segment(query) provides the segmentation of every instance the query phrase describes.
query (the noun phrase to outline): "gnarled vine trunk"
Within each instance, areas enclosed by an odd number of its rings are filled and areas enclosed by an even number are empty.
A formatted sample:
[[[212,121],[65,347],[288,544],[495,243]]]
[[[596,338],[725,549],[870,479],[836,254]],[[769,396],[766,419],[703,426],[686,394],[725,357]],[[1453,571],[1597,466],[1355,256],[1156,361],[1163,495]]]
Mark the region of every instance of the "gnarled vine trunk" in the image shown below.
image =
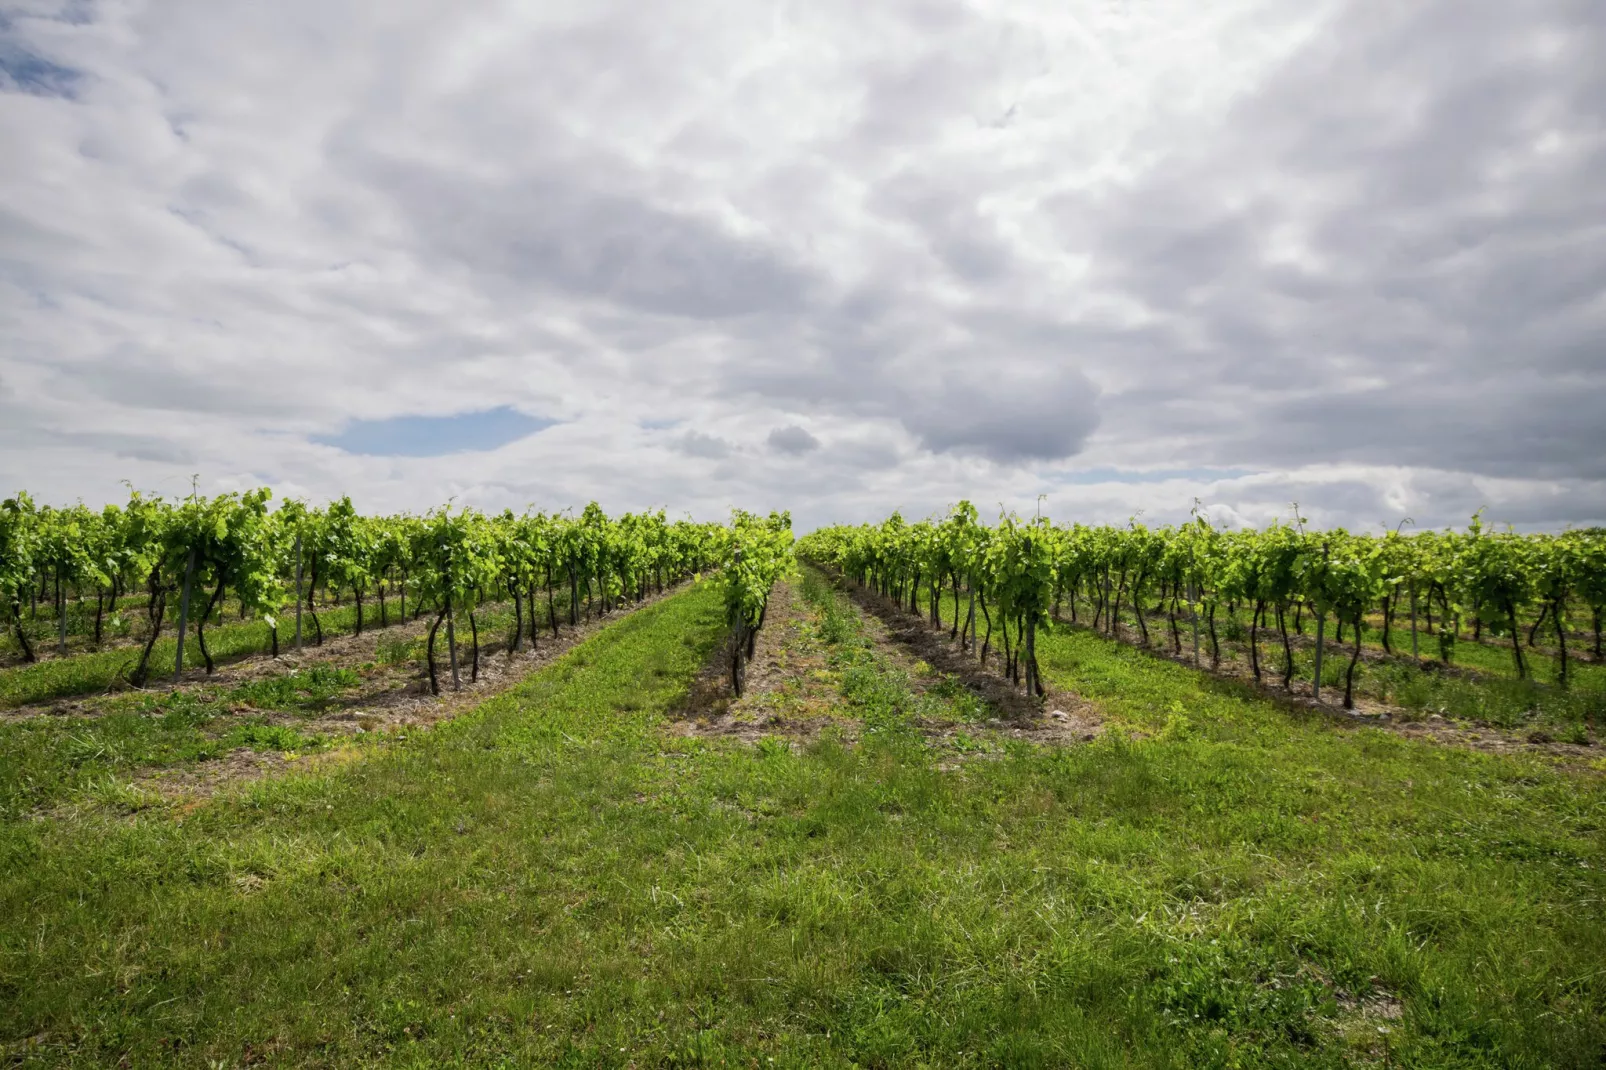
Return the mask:
[[[226,578],[220,567],[218,583],[206,607],[196,620],[198,641],[205,665],[205,673],[210,676],[215,670],[215,664],[205,640],[204,632],[205,624],[213,610],[220,605],[225,588]]]
[[[439,695],[440,691],[435,660],[435,645],[437,632],[442,621],[446,615],[446,611],[443,606],[430,626],[426,648],[426,661],[432,695]]]
[[[1354,624],[1354,642],[1351,656],[1346,674],[1346,684],[1343,704],[1345,709],[1354,709],[1353,695],[1354,673],[1361,654],[1361,637],[1360,616],[1358,612]]]

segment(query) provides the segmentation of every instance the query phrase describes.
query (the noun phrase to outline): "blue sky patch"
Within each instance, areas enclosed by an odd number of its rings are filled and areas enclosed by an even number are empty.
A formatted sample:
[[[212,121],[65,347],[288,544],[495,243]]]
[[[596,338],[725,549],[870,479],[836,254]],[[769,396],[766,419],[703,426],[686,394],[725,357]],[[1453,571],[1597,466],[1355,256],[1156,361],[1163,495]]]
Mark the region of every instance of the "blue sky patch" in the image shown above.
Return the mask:
[[[0,92],[17,91],[39,96],[52,96],[74,99],[81,76],[78,71],[55,63],[29,50],[11,32],[11,22],[0,15]]]
[[[558,421],[529,416],[506,405],[495,409],[447,416],[406,415],[376,420],[354,420],[338,434],[314,437],[313,441],[336,447],[349,453],[376,456],[431,457],[463,452],[492,450],[555,425]]]

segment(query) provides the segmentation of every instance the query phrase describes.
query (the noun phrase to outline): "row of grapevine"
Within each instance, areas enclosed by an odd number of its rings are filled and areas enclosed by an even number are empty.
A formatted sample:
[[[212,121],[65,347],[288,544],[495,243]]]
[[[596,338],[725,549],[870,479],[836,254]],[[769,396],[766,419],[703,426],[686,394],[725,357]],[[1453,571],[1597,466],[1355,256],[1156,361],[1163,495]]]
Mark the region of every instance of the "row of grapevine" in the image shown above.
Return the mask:
[[[1335,621],[1339,644],[1347,627],[1353,637],[1343,703],[1353,706],[1353,682],[1366,616],[1379,614],[1384,650],[1393,654],[1395,620],[1408,614],[1412,657],[1420,656],[1423,626],[1440,659],[1450,664],[1458,637],[1469,629],[1479,642],[1486,631],[1509,640],[1519,678],[1529,674],[1521,645],[1525,625],[1530,645],[1542,628],[1555,636],[1563,687],[1569,678],[1569,621],[1581,610],[1591,618],[1594,659],[1601,660],[1602,617],[1606,614],[1606,532],[1596,529],[1551,535],[1491,531],[1476,516],[1466,531],[1370,534],[1307,530],[1303,521],[1235,531],[1220,530],[1198,515],[1177,527],[1053,525],[1044,517],[1025,523],[1006,515],[995,528],[977,524],[975,508],[963,501],[945,517],[909,524],[896,514],[878,525],[819,529],[801,542],[799,554],[835,567],[916,609],[923,589],[934,624],[940,625],[942,592],[951,591],[954,603],[952,635],[968,648],[974,637],[977,597],[986,616],[989,601],[1003,614],[1006,671],[1032,693],[1043,694],[1032,642],[1037,624],[1069,594],[1073,622],[1079,601],[1092,606],[1091,626],[1116,636],[1119,613],[1130,607],[1144,645],[1150,644],[1149,617],[1164,618],[1175,654],[1183,652],[1179,618],[1193,630],[1196,661],[1200,625],[1208,637],[1212,667],[1219,667],[1218,609],[1250,609],[1249,648],[1253,675],[1262,680],[1261,634],[1274,626],[1283,648],[1283,686],[1291,687],[1294,669],[1289,626],[1302,633],[1306,615],[1316,622],[1316,696],[1329,616]],[[970,593],[970,607],[960,616],[961,590]]]
[[[166,501],[133,492],[126,506],[39,508],[26,493],[0,503],[0,624],[9,624],[25,661],[37,658],[23,622],[42,598],[52,598],[59,650],[65,654],[68,602],[95,603],[94,643],[100,645],[102,613],[140,591],[147,628],[142,650],[129,675],[137,685],[149,678],[151,652],[168,619],[182,638],[192,623],[208,673],[215,668],[204,629],[231,594],[242,616],[252,614],[269,624],[276,656],[282,627],[294,613],[294,643],[300,647],[305,623],[315,644],[324,641],[315,591],[349,593],[355,602],[357,633],[365,626],[365,606],[377,598],[380,626],[391,623],[388,596],[399,597],[399,619],[433,612],[426,653],[432,689],[439,691],[435,656],[437,631],[445,624],[453,682],[460,682],[456,625],[466,618],[474,650],[470,672],[478,677],[478,625],[474,610],[484,602],[510,600],[515,610],[514,652],[526,638],[533,645],[544,627],[556,634],[560,615],[577,624],[583,604],[605,611],[691,575],[718,567],[733,537],[724,525],[666,520],[662,511],[610,518],[593,502],[578,516],[538,512],[489,516],[470,509],[438,508],[423,515],[362,516],[346,497],[318,510],[291,499],[270,510],[270,490]],[[174,672],[182,673],[185,643],[179,642]]]
[[[1036,633],[1052,607],[1055,590],[1055,556],[1059,533],[1042,517],[1025,523],[1007,514],[992,529],[979,523],[977,509],[963,500],[945,518],[908,524],[897,512],[878,525],[819,528],[799,542],[798,555],[833,567],[917,612],[921,594],[925,592],[932,625],[941,627],[944,590],[951,591],[953,602],[951,635],[966,650],[974,648],[984,663],[992,647],[995,624],[999,630],[1007,675],[1034,696],[1045,693],[1036,657]],[[978,637],[977,608],[986,631]],[[961,609],[961,591],[969,595]]]
[[[788,569],[792,560],[793,536],[789,512],[772,513],[765,519],[739,510],[733,516],[728,547],[723,561],[728,625],[730,636],[730,682],[734,694],[740,698],[744,688],[746,666],[754,654],[756,637],[765,620],[770,593],[776,579]]]

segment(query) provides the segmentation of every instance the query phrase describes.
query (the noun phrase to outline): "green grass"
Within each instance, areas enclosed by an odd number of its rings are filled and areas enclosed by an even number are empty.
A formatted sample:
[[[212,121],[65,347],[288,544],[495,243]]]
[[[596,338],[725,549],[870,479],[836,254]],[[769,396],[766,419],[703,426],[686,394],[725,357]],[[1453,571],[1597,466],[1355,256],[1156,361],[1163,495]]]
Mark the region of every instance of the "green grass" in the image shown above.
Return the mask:
[[[137,664],[141,647],[125,646],[109,650],[46,659],[30,664],[0,669],[0,709],[109,690],[119,685]],[[214,660],[269,653],[272,645],[270,627],[260,620],[209,626],[206,639]],[[171,631],[154,645],[150,661],[153,682],[171,676],[178,644]],[[318,615],[326,638],[351,633],[355,626],[355,606],[322,609]],[[194,668],[204,664],[192,627],[185,645],[185,667]],[[287,621],[280,621],[280,651],[289,651],[294,627]],[[376,630],[377,613],[365,613],[365,630]],[[311,644],[311,622],[304,624],[305,649],[316,650]]]
[[[876,650],[861,621],[844,596],[833,589],[822,573],[806,564],[799,568],[799,590],[814,616],[816,633],[829,649],[828,666],[841,697],[842,713],[863,723],[867,734],[912,732],[920,722],[970,722],[984,719],[990,714],[985,705],[959,682],[948,678],[928,681],[929,686],[917,689],[907,672],[895,667]]]
[[[1471,626],[1464,626],[1462,636],[1452,645],[1451,665],[1490,678],[1515,679],[1518,673],[1508,638],[1499,638],[1487,631],[1485,641],[1473,642]],[[1522,627],[1523,655],[1532,676],[1545,683],[1554,683],[1559,677],[1560,659],[1548,649],[1526,646],[1527,627]],[[1589,651],[1590,644],[1576,638],[1570,642],[1570,670],[1577,680],[1593,686],[1606,686],[1606,666],[1578,659],[1577,654]],[[1218,610],[1218,625],[1223,637],[1246,644],[1251,609],[1241,607],[1235,618],[1224,608]],[[1399,665],[1411,667],[1409,622],[1397,615],[1390,634],[1392,656]],[[1372,653],[1383,652],[1381,618],[1375,614],[1362,631],[1362,649]],[[1438,637],[1427,630],[1424,617],[1419,622],[1419,660],[1426,662],[1439,659]],[[1273,624],[1261,626],[1262,657],[1281,665],[1281,644]],[[1162,619],[1148,621],[1152,635],[1168,627]],[[1314,639],[1315,623],[1307,617],[1304,622],[1304,636]],[[1130,627],[1135,627],[1129,606],[1120,616]],[[1353,635],[1347,629],[1343,656],[1346,660]],[[1328,621],[1328,639],[1331,644],[1334,623]],[[1091,620],[1092,607],[1080,606]],[[1293,634],[1293,619],[1287,622]]]
[[[1128,729],[1067,749],[1010,741],[963,761],[911,729],[908,686],[843,672],[844,701],[884,728],[850,747],[829,732],[802,750],[669,736],[660,724],[721,637],[720,589],[706,583],[616,623],[472,714],[338,770],[262,781],[189,812],[100,807],[0,824],[0,1058],[19,1065],[274,1065],[863,1066],[1598,1066],[1606,1049],[1605,796],[1599,778],[1564,774],[1537,760],[1488,756],[1294,719],[1240,688],[1083,632],[1051,631],[1040,653],[1052,687],[1075,687]],[[821,614],[845,662],[861,664],[856,627]],[[1397,1020],[1353,1006],[1350,998],[1400,1001]]]
[[[186,764],[221,757],[241,747],[259,751],[308,753],[324,749],[330,741],[322,734],[306,734],[287,726],[267,724],[261,717],[230,718],[220,723],[218,713],[201,704],[177,704],[157,717],[121,711],[98,718],[37,718],[0,727],[0,818],[12,818],[65,799],[124,799],[130,782],[126,774],[142,769]]]
[[[1396,624],[1392,637],[1394,657],[1358,663],[1355,675],[1355,695],[1395,705],[1422,717],[1433,713],[1504,728],[1540,730],[1557,739],[1586,743],[1591,725],[1598,734],[1606,725],[1606,666],[1572,660],[1570,687],[1558,687],[1559,661],[1544,652],[1523,647],[1531,669],[1528,679],[1518,679],[1509,648],[1463,641],[1455,644],[1452,672],[1442,672],[1427,654],[1433,638],[1423,631],[1420,664],[1413,664],[1409,652],[1409,630]],[[1242,608],[1235,617],[1224,608],[1218,612],[1217,623],[1224,662],[1235,655],[1241,664],[1248,665],[1249,610]],[[1323,661],[1323,685],[1332,701],[1341,697],[1354,635],[1348,632],[1344,646],[1332,642],[1330,631]],[[1268,685],[1280,685],[1285,654],[1274,626],[1261,628],[1259,640],[1261,670]],[[1295,680],[1307,683],[1314,677],[1314,623],[1306,620],[1303,634],[1312,646],[1294,645]],[[1159,649],[1170,649],[1169,625],[1163,616],[1147,620],[1151,642]],[[1363,651],[1382,652],[1380,628],[1363,628]],[[1128,639],[1138,629],[1129,605],[1119,616]],[[1184,651],[1191,649],[1191,630],[1185,618],[1178,617]],[[1209,643],[1205,627],[1200,623],[1200,658],[1208,659]],[[1080,622],[1085,625],[1092,620],[1093,608],[1079,603]],[[921,591],[919,605],[929,608],[929,598]],[[946,616],[953,608],[950,600],[942,607]]]
[[[0,709],[111,690],[119,686],[138,663],[141,647],[136,645],[52,658],[48,647],[39,648],[46,657],[36,663],[0,668]],[[207,642],[214,659],[222,660],[267,653],[272,649],[271,630],[264,621],[247,621],[208,626]],[[509,638],[515,618],[510,605],[495,602],[479,609],[478,619],[482,648]],[[320,608],[319,618],[325,638],[349,634],[355,630],[355,605]],[[155,644],[149,661],[154,682],[171,676],[177,650],[170,617],[168,633]],[[379,660],[387,665],[423,658],[423,641],[381,639]],[[191,629],[185,645],[185,665],[192,669],[203,664],[199,643]],[[280,650],[290,650],[294,625],[288,617],[280,622]],[[365,606],[365,631],[379,631],[377,604]],[[459,650],[467,655],[470,633],[466,619],[459,624]],[[303,636],[306,647],[313,650],[311,620],[304,620]],[[444,628],[437,640],[437,656],[445,657]],[[390,616],[392,626],[403,622],[397,615]]]
[[[122,595],[115,603],[109,598],[103,603],[102,634],[104,639],[124,638],[132,634],[134,623],[143,621],[147,594]],[[59,623],[53,602],[48,598],[40,602],[37,614],[26,609],[22,619],[23,627],[31,642],[37,646],[53,647],[59,635]],[[87,600],[68,599],[66,636],[71,641],[94,636],[95,603],[92,597]],[[13,631],[14,624],[8,622],[0,635],[0,652],[15,654],[21,651]],[[237,602],[232,606],[237,610]]]
[[[342,693],[359,685],[361,677],[352,670],[325,664],[315,664],[302,671],[293,670],[285,674],[261,677],[228,690],[229,699],[265,709],[301,709],[316,711],[326,708]]]
[[[380,639],[377,648],[376,659],[379,664],[390,665],[402,664],[419,660],[425,656],[426,642],[425,638],[395,637]]]
[[[184,764],[220,757],[242,747],[254,750],[307,753],[326,748],[329,738],[267,723],[261,716],[232,716],[229,711],[243,704],[264,711],[287,711],[310,715],[328,707],[340,695],[361,683],[355,672],[318,663],[305,670],[255,680],[230,688],[208,688],[124,697],[112,700],[106,712],[100,716],[36,717],[0,722],[0,817],[9,817],[78,796],[119,797],[129,775],[141,769]]]
[[[144,637],[148,594],[140,592],[121,596],[114,603],[108,598],[103,605],[102,624],[103,641]],[[29,609],[23,610],[22,625],[31,642],[39,651],[53,651],[59,635],[59,623],[53,602],[48,598],[39,603],[36,613]],[[68,599],[66,633],[70,647],[91,641],[94,633],[95,602],[92,596],[84,600]],[[221,626],[239,623],[240,603],[236,597],[228,594],[214,611],[214,620]],[[14,656],[21,652],[11,622],[0,630],[0,652]],[[376,625],[380,618],[379,601],[371,593],[365,602],[365,625]],[[319,601],[320,621],[326,612],[335,609],[354,610],[351,604],[336,607],[323,596]],[[393,592],[387,602],[387,614],[392,624],[396,621],[397,602]],[[285,609],[285,622],[293,628],[294,605]],[[171,628],[177,612],[170,606],[165,624]],[[210,592],[203,592],[197,607],[204,604]]]

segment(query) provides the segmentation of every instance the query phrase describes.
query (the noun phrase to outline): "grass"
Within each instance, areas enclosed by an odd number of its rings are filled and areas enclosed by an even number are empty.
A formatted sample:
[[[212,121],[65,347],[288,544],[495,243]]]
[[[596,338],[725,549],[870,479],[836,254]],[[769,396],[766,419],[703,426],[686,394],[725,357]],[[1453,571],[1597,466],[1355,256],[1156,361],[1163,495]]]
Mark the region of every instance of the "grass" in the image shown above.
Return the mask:
[[[1392,636],[1393,656],[1360,661],[1355,674],[1356,696],[1402,707],[1408,716],[1437,714],[1509,729],[1529,728],[1563,740],[1588,743],[1592,726],[1597,733],[1606,727],[1606,666],[1574,659],[1570,664],[1572,679],[1566,689],[1558,686],[1559,661],[1546,652],[1523,647],[1531,675],[1518,680],[1509,648],[1464,640],[1454,645],[1453,670],[1446,671],[1428,655],[1435,639],[1423,630],[1420,659],[1413,661],[1409,652],[1409,630],[1396,622]],[[1242,608],[1235,617],[1223,607],[1216,617],[1223,661],[1247,670],[1250,611]],[[1323,664],[1323,687],[1334,701],[1341,697],[1353,641],[1351,632],[1342,646],[1332,642],[1330,633]],[[1274,625],[1262,627],[1259,638],[1261,670],[1268,684],[1280,684],[1285,655]],[[1301,638],[1290,623],[1296,680],[1307,684],[1314,676],[1314,623],[1306,620]],[[1148,618],[1149,634],[1156,647],[1170,648],[1169,624],[1161,616]],[[1375,655],[1382,651],[1380,627],[1366,627],[1362,636],[1363,651]],[[1135,619],[1128,606],[1119,617],[1127,638],[1136,633]],[[1184,649],[1191,648],[1191,631],[1186,619],[1178,617]],[[1200,624],[1200,656],[1208,658],[1208,637]],[[1093,607],[1079,603],[1083,624],[1092,620]],[[930,605],[922,591],[920,605]]]
[[[260,710],[315,714],[361,682],[351,670],[316,663],[306,670],[250,681],[232,688],[212,688],[124,697],[113,701],[100,716],[35,717],[0,723],[0,818],[12,817],[80,795],[116,795],[133,770],[176,765],[218,758],[242,747],[260,751],[307,753],[325,749],[331,742],[326,736],[268,723],[262,716],[238,716],[229,712],[243,705]]]
[[[359,685],[360,676],[350,669],[324,664],[314,664],[304,671],[293,670],[287,674],[267,676],[246,682],[229,690],[228,695],[232,700],[267,709],[302,709],[313,711],[325,709],[342,693]]]
[[[140,647],[125,646],[107,650],[45,659],[31,664],[0,668],[0,709],[110,690],[119,686],[138,663]],[[267,653],[272,649],[271,630],[264,621],[248,621],[209,626],[207,633],[208,646],[215,659],[222,660]],[[491,605],[481,611],[479,623],[482,646],[505,639],[512,629],[513,613],[507,606]],[[347,606],[320,609],[319,617],[326,639],[354,632],[355,606]],[[150,661],[154,681],[170,677],[177,651],[177,640],[170,633],[155,643]],[[410,640],[380,639],[382,653],[388,649],[393,663],[423,657],[423,643]],[[185,644],[185,665],[192,668],[204,663],[192,628]],[[280,650],[289,651],[293,626],[284,619],[280,623]],[[371,605],[365,610],[365,631],[379,631],[377,609]],[[309,621],[303,631],[307,649],[317,650],[311,644],[312,629]],[[462,650],[467,651],[468,629],[465,623],[458,638]],[[391,626],[403,623],[399,617],[391,615]],[[440,650],[445,651],[444,636],[437,641]]]
[[[827,675],[837,689],[841,714],[863,724],[866,735],[913,732],[919,723],[974,722],[990,716],[984,704],[955,679],[924,680],[918,688],[908,672],[898,667],[876,649],[860,617],[817,569],[803,564],[798,573],[799,591],[811,612],[814,631],[827,648]]]
[[[1464,624],[1463,633],[1452,646],[1451,665],[1489,678],[1516,679],[1516,667],[1508,637],[1499,637],[1490,629],[1482,642],[1472,640],[1472,627]],[[1545,683],[1555,683],[1559,676],[1559,659],[1550,649],[1526,646],[1527,628],[1523,628],[1523,655],[1532,675]],[[1569,667],[1578,679],[1600,683],[1606,680],[1606,667],[1577,657],[1588,652],[1591,645],[1580,636],[1569,643],[1571,655]],[[1247,644],[1251,609],[1242,607],[1235,617],[1224,607],[1218,611],[1218,624],[1224,639]],[[1390,635],[1393,663],[1409,667],[1411,662],[1409,623],[1396,616]],[[1378,613],[1362,629],[1362,649],[1371,653],[1383,652],[1381,617]],[[1261,625],[1262,657],[1281,663],[1280,641],[1274,623]],[[1420,623],[1418,661],[1436,661],[1439,649],[1437,635],[1427,630],[1424,618]],[[1314,639],[1315,623],[1307,618],[1303,623],[1305,639]],[[1347,659],[1353,636],[1347,626],[1343,657]],[[1149,618],[1151,631],[1166,627],[1162,618]],[[1123,609],[1122,619],[1131,625],[1130,607]],[[1330,620],[1328,638],[1331,643],[1333,632]],[[1093,609],[1083,605],[1090,617]],[[1292,619],[1288,626],[1293,634]]]
[[[138,663],[141,647],[126,646],[102,651],[43,659],[34,663],[0,669],[0,708],[16,707],[36,702],[109,690],[119,685]],[[269,652],[271,648],[271,630],[264,621],[249,621],[210,626],[207,631],[208,647],[215,659],[221,660]],[[150,661],[153,681],[171,675],[177,652],[177,639],[170,633],[155,642]],[[349,633],[355,626],[355,607],[350,606],[323,610],[319,615],[326,637]],[[185,646],[185,664],[192,668],[203,664],[200,647],[191,628]],[[280,649],[290,649],[290,630],[281,624]]]
[[[473,713],[340,769],[262,781],[196,808],[83,807],[62,818],[0,823],[0,1058],[16,1065],[209,1065],[928,1066],[1598,1066],[1606,1050],[1605,797],[1599,777],[1570,775],[1535,759],[1488,756],[1294,719],[1242,688],[1081,631],[1050,629],[1039,650],[1051,688],[1075,687],[1118,726],[1090,745],[1056,748],[1009,741],[961,761],[911,728],[920,698],[868,653],[853,622],[811,600],[842,664],[843,701],[881,728],[851,747],[829,732],[802,750],[670,736],[659,727],[722,635],[719,587],[706,583],[615,623]]]
[[[109,598],[104,602],[102,617],[102,642],[133,640],[142,644],[146,635],[148,594],[141,592],[120,596],[114,605]],[[29,610],[23,613],[22,625],[37,653],[48,656],[55,653],[60,630],[54,604],[47,599],[39,604],[36,612]],[[66,635],[70,654],[83,652],[92,645],[94,632],[95,602],[92,596],[87,599],[68,599]],[[242,622],[239,599],[227,594],[214,611],[215,626],[226,626]],[[16,657],[22,652],[10,621],[0,631],[0,655]],[[365,603],[365,625],[377,624],[380,619],[379,602],[371,595]],[[321,621],[329,610],[344,609],[354,613],[353,604],[336,605],[323,598],[317,606]],[[283,613],[286,635],[293,628],[294,608],[291,604]],[[387,604],[387,615],[393,624],[396,620],[398,605],[393,596]],[[170,605],[164,624],[170,630],[177,616],[176,607]],[[200,592],[197,613],[209,596],[209,592]],[[310,634],[311,624],[308,619],[305,626]]]
[[[134,624],[143,624],[147,594],[125,594],[113,602],[109,597],[103,602],[102,623],[103,639],[127,638],[134,634]],[[40,648],[53,648],[59,637],[59,622],[53,602],[48,598],[38,603],[37,612],[30,610],[24,613],[22,623],[30,642]],[[73,598],[68,600],[66,633],[69,643],[91,639],[94,631],[95,605],[92,597],[86,600]],[[8,621],[0,635],[0,653],[15,655],[21,651],[13,631],[14,624]],[[231,605],[237,609],[237,601]]]

